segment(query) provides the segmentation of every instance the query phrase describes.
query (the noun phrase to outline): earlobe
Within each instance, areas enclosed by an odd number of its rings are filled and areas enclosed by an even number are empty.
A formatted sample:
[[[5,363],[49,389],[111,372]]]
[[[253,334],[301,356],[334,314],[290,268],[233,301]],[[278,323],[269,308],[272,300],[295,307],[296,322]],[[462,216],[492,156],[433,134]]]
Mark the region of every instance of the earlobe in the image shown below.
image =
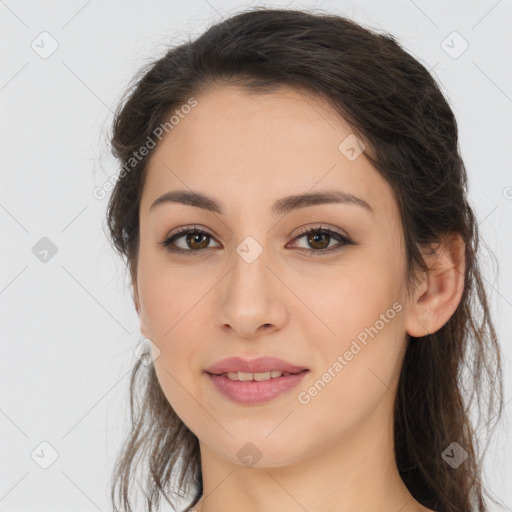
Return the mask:
[[[457,233],[452,233],[444,238],[442,243],[431,246],[432,251],[425,256],[425,260],[430,270],[416,290],[407,314],[405,327],[408,334],[414,337],[422,337],[428,334],[432,334],[445,325],[456,310],[460,302],[464,289],[465,261],[465,245],[461,235]]]

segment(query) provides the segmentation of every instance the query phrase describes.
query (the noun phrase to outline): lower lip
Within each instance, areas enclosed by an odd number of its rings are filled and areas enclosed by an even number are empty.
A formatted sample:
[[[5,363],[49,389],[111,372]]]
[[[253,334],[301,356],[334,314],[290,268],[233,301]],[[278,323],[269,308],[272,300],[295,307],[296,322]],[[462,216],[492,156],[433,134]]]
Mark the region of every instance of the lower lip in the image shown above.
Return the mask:
[[[233,401],[240,404],[253,405],[264,403],[273,399],[298,385],[308,371],[308,369],[298,373],[269,379],[265,381],[234,381],[219,375],[208,374],[208,376],[218,391],[223,395]]]

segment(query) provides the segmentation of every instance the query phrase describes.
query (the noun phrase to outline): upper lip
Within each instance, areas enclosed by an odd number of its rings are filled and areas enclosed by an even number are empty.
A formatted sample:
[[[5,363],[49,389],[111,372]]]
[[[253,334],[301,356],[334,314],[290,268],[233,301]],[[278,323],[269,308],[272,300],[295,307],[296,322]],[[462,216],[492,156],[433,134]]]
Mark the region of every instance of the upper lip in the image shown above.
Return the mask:
[[[295,365],[281,359],[273,357],[262,357],[251,360],[246,360],[239,357],[231,357],[220,360],[205,370],[208,373],[217,375],[228,372],[262,373],[272,371],[280,371],[288,373],[298,373],[307,369],[306,367]]]

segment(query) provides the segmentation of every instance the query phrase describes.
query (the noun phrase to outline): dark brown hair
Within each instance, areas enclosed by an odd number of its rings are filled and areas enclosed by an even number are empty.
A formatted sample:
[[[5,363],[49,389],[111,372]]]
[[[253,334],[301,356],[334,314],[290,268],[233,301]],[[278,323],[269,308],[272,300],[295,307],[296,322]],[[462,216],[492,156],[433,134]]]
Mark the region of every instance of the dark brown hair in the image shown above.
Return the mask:
[[[420,247],[440,242],[448,233],[459,232],[465,243],[465,284],[462,298],[454,314],[440,330],[423,338],[409,339],[395,400],[394,419],[395,456],[400,475],[413,496],[425,506],[438,511],[452,512],[487,511],[481,466],[484,449],[481,454],[477,428],[491,430],[503,411],[503,396],[500,351],[477,258],[479,240],[476,219],[467,200],[467,174],[459,152],[457,123],[448,103],[428,70],[401,47],[393,36],[366,28],[341,16],[326,13],[256,7],[213,25],[197,39],[172,48],[161,58],[142,68],[115,114],[111,150],[125,171],[120,174],[109,201],[107,214],[109,235],[116,250],[126,259],[133,285],[136,274],[139,238],[139,209],[149,154],[133,163],[133,156],[177,108],[219,85],[235,85],[249,94],[266,94],[287,86],[323,98],[346,120],[366,147],[365,156],[391,185],[399,206],[405,242],[408,291],[414,290],[416,271],[428,272]],[[147,463],[145,489],[147,510],[157,509],[162,494],[171,505],[168,495],[178,476],[178,495],[193,488],[193,505],[202,495],[202,479],[198,439],[177,416],[161,390],[153,365],[146,366],[137,360],[132,373],[130,396],[132,429],[115,464],[111,496],[115,510],[131,511],[130,490],[141,462]],[[455,441],[468,453],[468,458],[455,470],[441,455]],[[478,421],[473,425],[470,420],[473,405],[477,407]]]

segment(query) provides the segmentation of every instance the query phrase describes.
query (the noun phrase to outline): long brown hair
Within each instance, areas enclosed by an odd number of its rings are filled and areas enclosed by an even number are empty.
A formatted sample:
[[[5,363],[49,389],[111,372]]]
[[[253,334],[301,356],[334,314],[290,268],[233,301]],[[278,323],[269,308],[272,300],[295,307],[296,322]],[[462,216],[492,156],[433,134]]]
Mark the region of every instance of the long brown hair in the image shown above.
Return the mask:
[[[124,257],[135,284],[139,238],[139,208],[147,164],[152,152],[134,160],[134,154],[157,136],[173,112],[218,84],[236,85],[250,94],[265,94],[287,86],[323,97],[349,124],[366,147],[365,155],[393,188],[399,207],[405,240],[408,290],[412,290],[417,269],[428,272],[419,245],[440,242],[447,233],[459,232],[465,243],[465,285],[461,301],[449,321],[435,333],[409,341],[395,398],[394,421],[395,456],[400,475],[413,496],[423,505],[437,511],[456,512],[487,511],[481,466],[483,454],[478,435],[485,427],[490,433],[503,410],[502,372],[500,350],[477,257],[479,240],[477,221],[467,199],[467,175],[458,147],[458,129],[454,115],[435,80],[425,67],[403,49],[393,36],[368,29],[346,18],[334,14],[257,7],[238,14],[212,26],[198,38],[170,49],[163,57],[142,68],[116,111],[111,141],[112,151],[122,168],[109,201],[107,217],[110,238],[115,249]],[[179,496],[191,490],[194,505],[203,493],[198,439],[176,414],[162,392],[153,365],[145,365],[137,360],[132,372],[130,395],[132,428],[117,459],[113,473],[111,498],[115,510],[128,511],[132,509],[130,490],[137,483],[136,470],[146,464],[145,493],[148,512],[157,509],[162,495],[175,508],[168,495],[176,492]],[[467,454],[467,458],[457,469],[448,464],[443,454],[455,441]],[[475,406],[478,412],[476,425],[469,420]]]

